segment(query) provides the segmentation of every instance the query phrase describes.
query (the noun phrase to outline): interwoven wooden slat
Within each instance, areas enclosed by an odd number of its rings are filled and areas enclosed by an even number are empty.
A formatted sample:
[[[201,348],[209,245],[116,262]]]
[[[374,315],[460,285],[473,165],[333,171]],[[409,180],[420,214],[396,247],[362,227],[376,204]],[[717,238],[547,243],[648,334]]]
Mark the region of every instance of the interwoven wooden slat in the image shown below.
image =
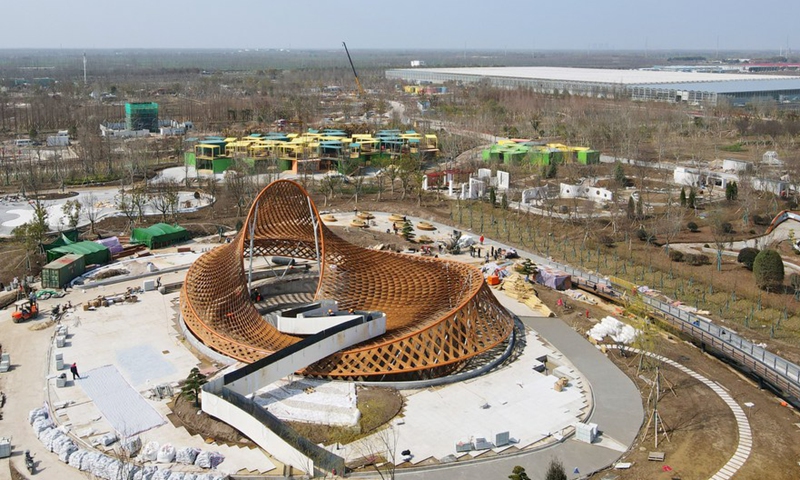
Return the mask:
[[[189,270],[181,294],[181,312],[188,328],[209,347],[244,362],[252,362],[294,343],[302,338],[279,332],[259,315],[249,298],[244,259],[250,248],[250,226],[254,221],[253,250],[256,255],[278,255],[316,260],[315,227],[321,255],[321,272],[315,298],[338,300],[341,309],[374,310],[386,312],[388,329],[384,335],[333,355],[308,367],[303,373],[311,375],[352,378],[430,378],[456,370],[469,359],[492,348],[507,338],[513,329],[513,319],[499,304],[485,283],[481,272],[474,267],[458,262],[364,249],[344,241],[324,226],[315,207],[302,187],[291,181],[279,180],[264,188],[255,201],[241,230],[232,243],[220,246],[200,257]]]

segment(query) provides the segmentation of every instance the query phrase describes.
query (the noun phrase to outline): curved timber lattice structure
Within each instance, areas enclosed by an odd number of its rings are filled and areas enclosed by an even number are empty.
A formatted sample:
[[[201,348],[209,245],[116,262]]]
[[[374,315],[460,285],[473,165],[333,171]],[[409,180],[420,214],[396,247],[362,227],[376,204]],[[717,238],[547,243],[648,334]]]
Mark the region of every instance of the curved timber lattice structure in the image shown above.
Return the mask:
[[[506,339],[513,329],[513,319],[494,297],[479,270],[463,263],[366,249],[351,244],[338,237],[322,224],[315,206],[301,185],[280,179],[264,188],[255,200],[242,229],[233,242],[218,247],[200,257],[188,271],[181,295],[181,313],[186,326],[203,343],[217,351],[244,362],[253,362],[299,341],[302,337],[281,333],[260,316],[250,299],[244,262],[252,243],[254,255],[274,255],[310,259],[320,258],[320,275],[315,298],[338,300],[340,308],[384,312],[387,318],[386,334],[341,351],[307,367],[302,373],[326,377],[380,379],[414,379],[440,376],[456,370],[472,357],[485,352]]]

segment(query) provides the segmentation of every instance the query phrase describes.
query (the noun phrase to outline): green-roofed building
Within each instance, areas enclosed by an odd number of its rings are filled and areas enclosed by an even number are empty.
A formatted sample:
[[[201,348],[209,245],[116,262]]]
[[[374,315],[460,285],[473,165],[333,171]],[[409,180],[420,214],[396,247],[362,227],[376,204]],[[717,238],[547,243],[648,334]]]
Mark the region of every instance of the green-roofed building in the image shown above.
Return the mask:
[[[146,228],[134,228],[130,238],[130,243],[135,244],[143,244],[152,249],[163,248],[178,242],[184,241],[189,238],[189,234],[184,228],[177,225],[171,225],[163,223],[159,223]]]
[[[105,246],[95,242],[89,241],[81,241],[67,244],[48,249],[47,252],[47,261],[51,262],[65,255],[72,254],[84,256],[86,265],[96,264],[101,265],[106,263],[110,260],[111,256],[110,250]]]

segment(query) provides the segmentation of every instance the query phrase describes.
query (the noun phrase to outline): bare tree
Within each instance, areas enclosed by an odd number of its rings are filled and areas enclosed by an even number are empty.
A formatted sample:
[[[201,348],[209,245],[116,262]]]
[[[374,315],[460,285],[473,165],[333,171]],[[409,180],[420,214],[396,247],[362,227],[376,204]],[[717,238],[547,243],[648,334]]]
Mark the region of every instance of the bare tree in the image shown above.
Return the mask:
[[[83,211],[85,217],[90,224],[90,230],[92,234],[96,233],[95,230],[95,225],[99,217],[100,213],[97,203],[98,203],[98,199],[96,197],[93,193],[88,193],[85,198]]]
[[[245,208],[249,205],[252,200],[255,188],[252,178],[237,170],[231,169],[226,172],[226,187],[229,193],[233,196],[237,210],[237,216],[241,217]]]
[[[152,197],[151,203],[154,209],[161,214],[163,223],[167,221],[167,216],[170,215],[174,217],[179,197],[179,185],[174,179],[167,179],[156,184],[154,193]]]

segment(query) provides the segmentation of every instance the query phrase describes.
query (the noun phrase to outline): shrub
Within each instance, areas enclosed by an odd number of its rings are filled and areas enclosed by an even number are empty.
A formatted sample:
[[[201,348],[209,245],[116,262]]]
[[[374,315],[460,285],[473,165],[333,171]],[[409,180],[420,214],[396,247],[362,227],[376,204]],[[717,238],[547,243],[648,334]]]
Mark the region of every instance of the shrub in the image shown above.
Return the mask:
[[[768,216],[757,215],[753,215],[753,222],[757,225],[763,226],[767,226],[771,224],[772,218]]]
[[[683,252],[676,250],[672,249],[669,253],[669,257],[671,261],[676,262],[681,262],[684,260],[684,256]]]
[[[720,228],[723,233],[728,234],[733,233],[733,227],[731,223],[729,222],[723,222],[720,226]]]
[[[769,291],[776,290],[781,287],[784,277],[784,268],[780,254],[774,250],[767,249],[758,253],[753,264],[753,271],[756,284],[760,288]]]
[[[597,239],[599,243],[606,247],[610,248],[614,246],[614,239],[610,236],[606,235],[602,235]]]
[[[794,273],[792,273],[789,277],[789,281],[791,286],[792,286],[795,291],[800,291],[800,274]]]
[[[648,235],[645,229],[643,228],[639,228],[636,232],[636,237],[641,241],[645,241],[648,239]]]
[[[686,254],[684,257],[685,264],[686,263],[693,266],[697,266],[708,265],[711,263],[709,257],[703,254]]]
[[[760,251],[755,248],[747,247],[742,249],[741,249],[737,257],[737,262],[742,264],[749,270],[753,271],[753,264],[757,255]]]
[[[687,225],[687,227],[691,233],[696,233],[699,229],[698,225],[694,222],[690,222]]]

